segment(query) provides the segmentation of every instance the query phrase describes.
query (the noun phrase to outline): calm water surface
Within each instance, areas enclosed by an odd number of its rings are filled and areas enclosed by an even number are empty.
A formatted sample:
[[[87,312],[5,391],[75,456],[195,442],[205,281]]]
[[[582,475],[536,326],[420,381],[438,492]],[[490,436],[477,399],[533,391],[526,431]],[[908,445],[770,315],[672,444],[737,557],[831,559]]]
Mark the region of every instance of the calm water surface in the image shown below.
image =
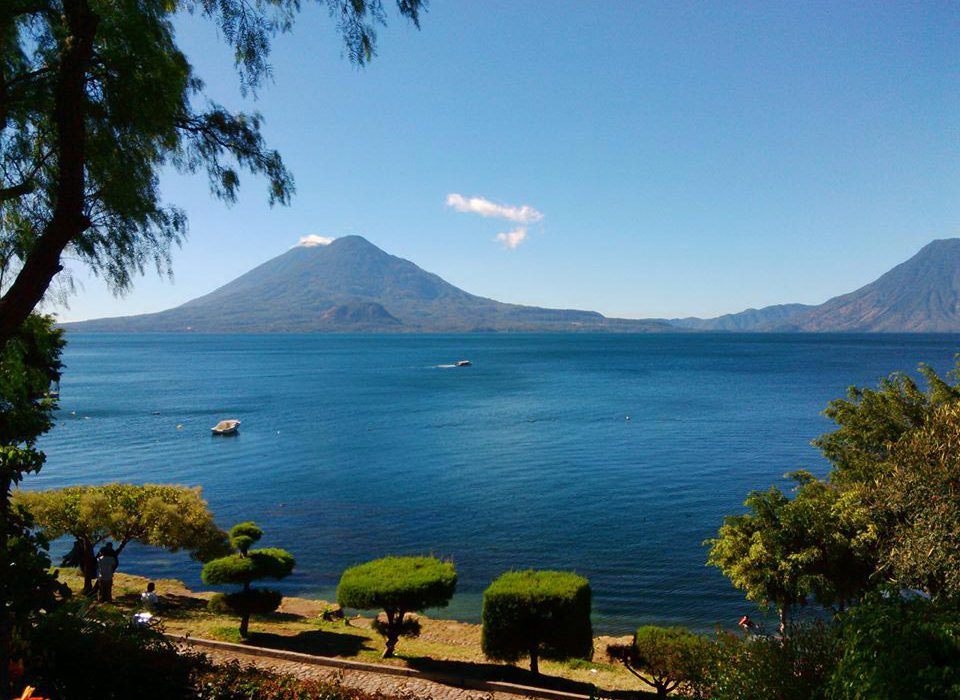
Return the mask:
[[[831,427],[819,412],[851,384],[872,384],[891,370],[913,370],[921,360],[946,371],[960,345],[959,336],[751,335],[657,335],[255,336],[70,334],[57,426],[42,441],[49,463],[28,489],[122,480],[200,485],[222,526],[251,518],[267,530],[263,545],[286,547],[298,558],[296,573],[279,587],[290,593],[330,597],[343,568],[385,554],[430,553],[454,559],[460,576],[459,594],[445,615],[476,621],[482,592],[489,581],[508,568],[562,568],[585,574],[593,585],[596,630],[621,633],[643,622],[684,623],[700,629],[731,624],[751,606],[715,570],[706,567],[703,540],[714,534],[724,514],[738,512],[748,490],[780,483],[785,472],[803,467],[822,474],[827,465],[808,442]],[[155,577],[175,576],[199,587],[199,566],[184,557],[141,548],[123,556],[122,568]],[[228,416],[242,419],[241,434],[232,438],[212,438],[208,428]],[[474,361],[471,368],[439,367],[463,358]]]

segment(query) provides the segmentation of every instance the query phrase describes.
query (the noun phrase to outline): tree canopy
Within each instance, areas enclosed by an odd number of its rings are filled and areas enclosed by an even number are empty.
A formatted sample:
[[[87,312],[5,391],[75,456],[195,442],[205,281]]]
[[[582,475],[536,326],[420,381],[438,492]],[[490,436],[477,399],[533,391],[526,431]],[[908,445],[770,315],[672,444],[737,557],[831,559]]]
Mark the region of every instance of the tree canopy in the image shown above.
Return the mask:
[[[482,624],[482,648],[485,655],[494,660],[513,662],[529,655],[531,672],[539,674],[539,657],[551,659],[576,658],[591,659],[593,647],[591,619],[591,590],[587,579],[570,572],[529,570],[506,572],[489,585],[483,595]]]
[[[433,557],[399,557],[389,556],[352,567],[343,572],[337,590],[337,601],[341,606],[367,610],[379,609],[385,612],[387,620],[378,627],[385,638],[384,658],[392,657],[400,635],[415,635],[420,629],[404,617],[409,613],[421,611],[428,608],[445,607],[449,602],[455,590],[457,577],[453,563],[445,562]]]
[[[203,560],[227,550],[225,534],[216,525],[199,488],[170,485],[114,483],[94,486],[85,485],[45,491],[18,491],[14,499],[30,512],[45,535],[51,539],[71,535],[81,546],[79,565],[85,576],[85,587],[88,591],[95,575],[94,547],[109,538],[116,543],[118,555],[130,541],[174,551],[188,549],[195,558]]]
[[[922,427],[905,435],[892,447],[883,472],[868,488],[867,502],[876,514],[881,535],[881,564],[886,576],[904,588],[919,588],[933,596],[960,599],[960,402],[941,406],[932,412]]]
[[[216,23],[233,52],[243,91],[255,91],[270,74],[268,58],[273,37],[291,28],[301,0],[143,0],[134,3],[109,0],[6,0],[0,4],[0,343],[6,342],[42,298],[61,268],[64,251],[85,263],[118,291],[130,287],[132,276],[154,263],[161,272],[169,267],[169,247],[182,241],[188,227],[185,212],[163,201],[158,182],[160,169],[171,166],[181,172],[207,172],[212,195],[229,203],[237,197],[241,170],[267,178],[269,203],[287,203],[295,187],[279,153],[265,145],[260,114],[234,113],[206,98],[203,82],[177,44],[171,19],[179,12],[196,13]],[[351,60],[362,65],[375,54],[376,26],[386,21],[382,0],[317,0],[334,18]],[[418,26],[424,0],[397,0],[398,13]]]

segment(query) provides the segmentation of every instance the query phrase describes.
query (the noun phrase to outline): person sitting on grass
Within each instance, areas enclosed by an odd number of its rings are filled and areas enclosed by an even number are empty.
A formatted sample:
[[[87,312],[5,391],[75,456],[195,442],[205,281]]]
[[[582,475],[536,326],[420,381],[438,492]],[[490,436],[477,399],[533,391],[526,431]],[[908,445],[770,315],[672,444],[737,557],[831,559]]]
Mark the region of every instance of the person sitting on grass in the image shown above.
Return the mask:
[[[156,592],[155,582],[151,581],[147,585],[146,590],[141,595],[141,602],[148,610],[155,611],[159,608],[159,598]]]

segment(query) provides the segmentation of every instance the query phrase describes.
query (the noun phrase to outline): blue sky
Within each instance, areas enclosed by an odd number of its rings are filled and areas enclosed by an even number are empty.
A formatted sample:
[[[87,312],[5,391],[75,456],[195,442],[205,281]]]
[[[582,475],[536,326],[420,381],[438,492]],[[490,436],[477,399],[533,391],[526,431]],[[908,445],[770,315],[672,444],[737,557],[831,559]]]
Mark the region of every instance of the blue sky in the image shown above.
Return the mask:
[[[207,292],[294,245],[301,237],[358,234],[471,292],[510,302],[591,309],[621,317],[707,316],[775,303],[818,302],[863,285],[933,240],[960,234],[960,4],[943,2],[784,3],[457,1],[433,0],[418,32],[395,15],[379,33],[379,56],[363,70],[349,64],[327,13],[308,3],[293,32],[276,39],[272,60],[274,79],[254,101],[240,97],[230,53],[209,23],[191,16],[178,21],[178,37],[213,97],[231,108],[262,111],[268,141],[282,152],[297,181],[297,193],[290,207],[269,208],[264,182],[247,177],[237,204],[230,208],[208,197],[205,179],[168,174],[162,181],[166,199],[186,209],[190,218],[190,240],[173,254],[174,280],[148,273],[126,297],[115,299],[101,282],[74,268],[81,289],[59,316],[74,319],[162,310]],[[451,193],[517,208],[525,205],[541,215],[482,216],[447,205]],[[495,238],[512,232],[513,249]]]

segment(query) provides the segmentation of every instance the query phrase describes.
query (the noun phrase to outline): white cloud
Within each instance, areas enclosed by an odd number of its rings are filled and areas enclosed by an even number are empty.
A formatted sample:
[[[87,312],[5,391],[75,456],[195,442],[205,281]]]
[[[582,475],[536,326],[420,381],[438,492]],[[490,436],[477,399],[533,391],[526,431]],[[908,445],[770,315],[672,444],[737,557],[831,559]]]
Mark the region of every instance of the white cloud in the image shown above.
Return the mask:
[[[503,244],[508,249],[515,249],[527,238],[527,227],[521,226],[511,231],[498,233],[494,239]]]
[[[475,213],[485,217],[503,218],[521,224],[527,224],[539,222],[544,218],[543,214],[529,205],[516,206],[504,205],[495,203],[482,197],[474,197],[466,198],[456,193],[450,193],[446,199],[446,205],[462,213]]]
[[[301,247],[311,247],[329,245],[335,238],[316,235],[306,235],[308,236],[301,237],[297,245]]]

